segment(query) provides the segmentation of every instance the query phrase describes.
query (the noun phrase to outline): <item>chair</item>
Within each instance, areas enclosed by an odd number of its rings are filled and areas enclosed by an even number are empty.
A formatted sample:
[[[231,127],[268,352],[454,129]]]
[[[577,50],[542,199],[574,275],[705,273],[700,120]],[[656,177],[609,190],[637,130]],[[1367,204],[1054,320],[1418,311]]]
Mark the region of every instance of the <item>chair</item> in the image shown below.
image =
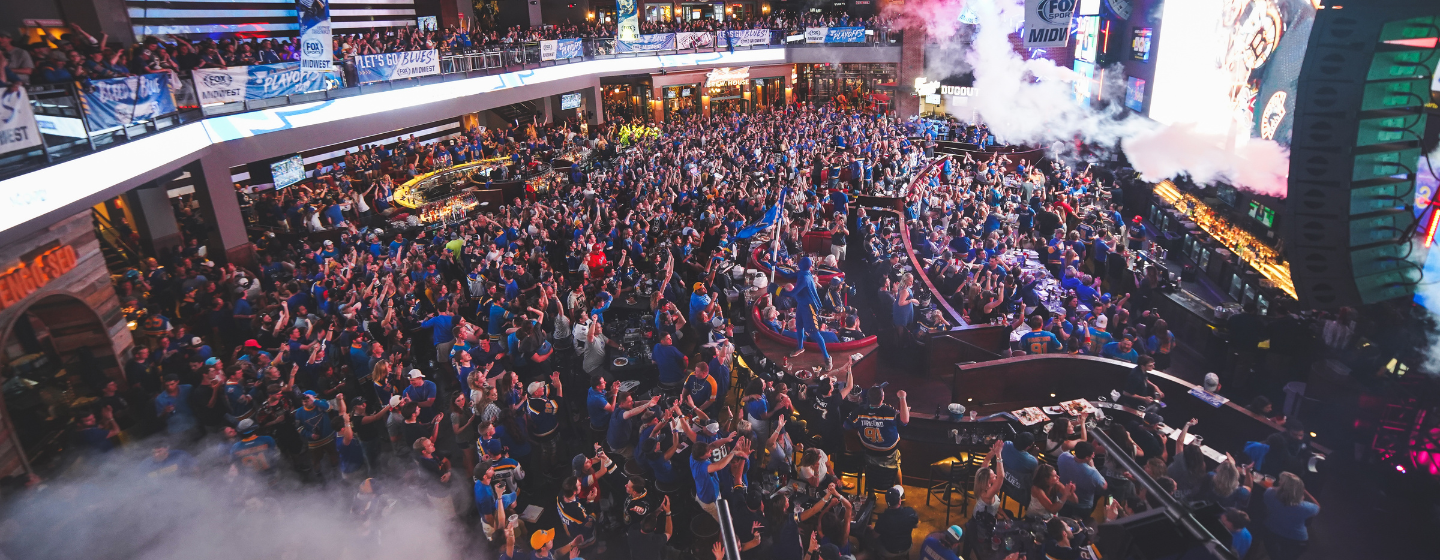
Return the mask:
[[[973,479],[973,472],[968,461],[964,459],[954,457],[931,464],[931,482],[927,488],[926,506],[930,505],[931,496],[936,493],[941,493],[937,500],[946,506],[946,518],[944,526],[949,526],[950,512],[952,507],[959,505],[964,509],[969,503],[970,494],[968,489],[972,482],[966,479]],[[937,468],[943,469],[945,474],[943,480],[936,482],[934,478],[934,473]],[[952,493],[960,496],[958,505],[956,499],[952,498]]]
[[[866,459],[863,453],[847,451],[840,456],[834,458],[836,475],[843,485],[847,476],[853,479],[856,494],[863,489]]]

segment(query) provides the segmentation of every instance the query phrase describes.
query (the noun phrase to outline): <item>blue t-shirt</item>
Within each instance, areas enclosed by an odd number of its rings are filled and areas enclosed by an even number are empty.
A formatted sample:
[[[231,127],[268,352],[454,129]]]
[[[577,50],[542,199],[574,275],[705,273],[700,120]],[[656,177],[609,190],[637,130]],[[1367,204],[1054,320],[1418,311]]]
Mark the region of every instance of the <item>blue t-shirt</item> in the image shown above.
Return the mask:
[[[682,382],[685,378],[684,371],[684,361],[685,357],[682,351],[672,345],[656,344],[652,351],[652,359],[656,362],[658,370],[658,379],[660,383],[671,385]]]
[[[556,414],[558,407],[555,401],[542,398],[532,398],[527,400],[526,407],[526,415],[532,436],[543,437],[548,436],[554,433],[558,427],[558,418]]]
[[[1046,330],[1037,330],[1023,335],[1020,339],[1021,350],[1022,349],[1031,354],[1042,354],[1061,351],[1062,346],[1058,338],[1052,333]]]
[[[589,415],[591,428],[603,430],[609,425],[609,413],[604,408],[610,404],[607,399],[605,394],[592,387],[588,390],[587,401],[587,410]]]
[[[403,394],[405,397],[409,398],[411,402],[419,403],[436,397],[438,393],[435,383],[425,379],[420,386],[409,385],[404,389]],[[422,419],[428,418],[433,412],[433,403],[431,407],[421,407],[420,412]]]
[[[905,424],[898,419],[896,410],[887,404],[878,406],[868,406],[857,411],[845,422],[845,429],[858,430],[861,442],[867,450],[879,453],[887,453],[895,448],[900,438],[898,428]]]
[[[1247,528],[1242,528],[1232,534],[1232,548],[1237,558],[1244,559],[1250,548],[1252,543],[1252,535]]]
[[[1007,441],[1002,450],[1003,467],[1008,479],[1013,474],[1017,480],[1027,480],[1038,467],[1038,458],[1022,450],[1017,450],[1012,442]]]
[[[1265,492],[1262,498],[1267,509],[1266,527],[1279,536],[1285,538],[1297,541],[1308,541],[1308,532],[1305,523],[1308,519],[1318,514],[1319,506],[1311,502],[1302,500],[1300,504],[1293,506],[1282,505],[1278,497],[1278,491],[1272,488]]]
[[[449,315],[441,314],[427,320],[421,324],[421,328],[433,328],[432,336],[433,344],[437,346],[454,340],[452,330],[454,323],[454,315]]]
[[[920,556],[921,560],[961,560],[955,552],[945,545],[943,541],[938,537],[939,533],[926,537],[922,544]]]
[[[718,499],[719,485],[719,478],[717,474],[707,471],[712,462],[710,459],[697,460],[692,457],[690,459],[693,478],[695,482],[697,498],[704,503],[713,503]]]
[[[707,375],[703,378],[693,374],[686,379],[685,386],[688,390],[691,397],[696,406],[703,407],[705,402],[715,395],[719,394],[719,384],[715,376],[711,375]]]
[[[1102,346],[1101,357],[1126,361],[1132,363],[1138,363],[1138,353],[1133,347],[1127,352],[1120,352],[1118,342],[1111,342]]]
[[[1093,466],[1077,461],[1071,452],[1065,452],[1059,457],[1057,472],[1062,483],[1074,483],[1076,491],[1076,503],[1079,508],[1087,511],[1093,508],[1096,492],[1104,487],[1105,479]]]

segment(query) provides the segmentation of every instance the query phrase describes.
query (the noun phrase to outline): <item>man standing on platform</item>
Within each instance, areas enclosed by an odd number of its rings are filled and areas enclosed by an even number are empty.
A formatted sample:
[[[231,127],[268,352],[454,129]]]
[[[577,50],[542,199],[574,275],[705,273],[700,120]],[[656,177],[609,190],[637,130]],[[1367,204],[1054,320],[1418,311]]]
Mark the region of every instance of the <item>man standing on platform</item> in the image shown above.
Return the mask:
[[[884,388],[886,383],[869,389],[866,396],[867,405],[854,413],[844,424],[847,429],[857,430],[862,444],[866,448],[867,466],[866,481],[872,487],[887,487],[900,482],[899,427],[908,424],[910,417],[904,389],[896,392],[900,403],[898,409],[885,404]]]
[[[814,276],[812,271],[813,261],[808,255],[800,260],[797,278],[792,288],[784,293],[796,300],[796,319],[795,326],[798,348],[789,355],[793,358],[804,353],[806,333],[810,333],[818,345],[825,362],[825,370],[832,370],[833,364],[820,331],[821,300],[816,288]]]

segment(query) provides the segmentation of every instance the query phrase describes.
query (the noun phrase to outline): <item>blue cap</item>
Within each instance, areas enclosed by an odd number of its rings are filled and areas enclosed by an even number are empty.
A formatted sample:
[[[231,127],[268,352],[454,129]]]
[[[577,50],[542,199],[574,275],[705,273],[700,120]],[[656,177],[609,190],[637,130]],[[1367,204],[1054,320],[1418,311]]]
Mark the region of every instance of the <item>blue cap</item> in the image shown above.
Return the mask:
[[[218,358],[214,357],[210,357],[203,363],[207,366],[215,365],[219,362]]]
[[[319,396],[317,393],[312,390],[307,390],[302,393],[302,395],[307,396],[315,397],[318,398]]]
[[[956,542],[962,541],[964,533],[962,528],[957,525],[951,525],[946,531],[947,535]]]

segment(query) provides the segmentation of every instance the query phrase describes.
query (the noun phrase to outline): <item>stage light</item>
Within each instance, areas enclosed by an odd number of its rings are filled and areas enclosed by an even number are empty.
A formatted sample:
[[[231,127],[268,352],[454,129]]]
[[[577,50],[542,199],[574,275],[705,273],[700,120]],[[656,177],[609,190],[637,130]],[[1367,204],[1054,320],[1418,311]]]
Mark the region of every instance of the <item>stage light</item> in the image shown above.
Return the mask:
[[[1398,472],[1403,474],[1407,471],[1406,470],[1403,465],[1396,465],[1395,467]]]

